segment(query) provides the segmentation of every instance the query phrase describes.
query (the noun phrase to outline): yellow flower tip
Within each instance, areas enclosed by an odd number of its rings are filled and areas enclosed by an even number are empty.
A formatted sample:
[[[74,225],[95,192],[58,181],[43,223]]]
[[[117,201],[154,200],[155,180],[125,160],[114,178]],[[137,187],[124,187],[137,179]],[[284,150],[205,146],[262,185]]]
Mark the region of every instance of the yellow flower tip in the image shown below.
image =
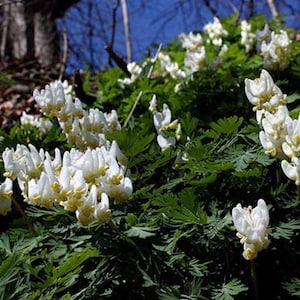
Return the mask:
[[[119,185],[123,177],[121,174],[117,174],[119,175],[113,175],[110,180],[110,183],[113,185]]]
[[[294,139],[297,144],[300,144],[300,136],[297,132],[295,135],[294,133]]]
[[[52,187],[52,189],[55,191],[53,192],[59,193],[61,188],[59,183],[57,182],[53,182]]]
[[[101,166],[99,169],[99,176],[105,176],[106,174],[107,169],[108,171],[108,166]]]
[[[106,211],[102,213],[102,214],[97,217],[98,222],[101,224],[105,223],[110,217],[111,216],[111,212],[110,210],[106,210]]]
[[[257,251],[254,251],[256,250],[250,248],[246,248],[244,251],[243,255],[245,259],[250,260],[255,259],[257,256]]]
[[[113,191],[112,193],[112,197],[115,199],[116,203],[120,203],[118,204],[126,202],[129,198],[129,196],[127,194],[120,191]]]

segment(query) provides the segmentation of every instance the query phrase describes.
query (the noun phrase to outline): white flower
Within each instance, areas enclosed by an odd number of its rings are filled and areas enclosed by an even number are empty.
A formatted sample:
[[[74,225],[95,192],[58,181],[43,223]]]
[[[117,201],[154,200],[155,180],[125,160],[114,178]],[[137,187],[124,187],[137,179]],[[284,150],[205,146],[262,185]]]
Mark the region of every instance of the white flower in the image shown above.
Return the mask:
[[[181,42],[183,48],[184,48],[191,51],[195,51],[200,47],[202,46],[203,42],[201,34],[199,33],[193,34],[195,33],[191,32],[187,35],[183,33],[179,35],[179,38]]]
[[[246,52],[249,52],[255,42],[255,34],[251,32],[251,24],[250,24],[245,20],[244,19],[241,23],[241,44],[245,46],[246,50]]]
[[[109,113],[104,112],[104,116],[108,125],[108,129],[106,129],[110,132],[111,132],[122,129],[121,128],[121,126],[119,122],[118,117],[116,110],[113,110]]]
[[[51,121],[40,117],[41,116],[36,116],[28,114],[25,112],[23,112],[21,118],[20,116],[20,121],[21,125],[28,125],[28,124],[39,129],[41,133],[45,133],[49,131],[53,125]]]
[[[227,52],[228,50],[228,46],[225,44],[223,44],[218,55],[220,57],[224,56]]]
[[[260,31],[258,29],[256,32],[256,38],[257,42],[256,47],[256,51],[259,52],[261,51],[261,45],[264,40],[265,43],[269,43],[271,39],[271,30],[270,32],[268,24],[265,24],[264,29]]]
[[[4,216],[11,211],[12,207],[12,201],[11,197],[13,192],[12,189],[12,180],[8,178],[6,178],[4,182],[0,184],[0,215],[2,215]]]
[[[154,125],[156,129],[157,133],[157,141],[162,151],[166,149],[171,146],[174,146],[176,142],[176,138],[173,136],[169,136],[169,137],[163,132],[169,130],[173,130],[175,131],[175,135],[179,140],[181,133],[181,126],[179,122],[178,124],[178,120],[175,120],[171,122],[171,111],[168,106],[167,104],[163,104],[163,112],[153,111],[153,117]]]
[[[129,198],[132,194],[133,189],[132,182],[129,177],[123,177],[117,185],[110,185],[109,190],[109,195],[114,198],[115,202],[118,203],[122,203],[128,200]],[[104,189],[105,191],[105,186]]]
[[[157,104],[156,95],[153,95],[153,96],[150,102],[149,103],[149,110],[153,113],[155,110],[156,112]]]
[[[95,185],[92,185],[88,195],[77,209],[75,213],[77,218],[79,221],[83,226],[87,226],[93,219],[97,202],[97,189]]]
[[[164,72],[163,76],[164,75],[169,74],[173,79],[180,80],[184,80],[186,77],[186,73],[182,70],[179,67],[178,63],[176,62],[173,63],[168,55],[160,52],[158,55],[158,60],[159,58],[161,68]]]
[[[163,110],[164,111],[160,112],[155,111],[153,114],[154,125],[158,133],[160,133],[163,128],[170,124],[171,120],[171,110],[170,110],[168,105],[167,104],[163,104]]]
[[[25,198],[25,200],[24,201],[32,205],[36,205],[48,208],[55,202],[56,198],[56,194],[52,188],[50,182],[48,175],[44,172],[42,172],[40,178],[38,179],[33,179],[29,180],[28,184],[27,195],[23,193]],[[25,190],[22,192],[26,192]]]
[[[127,64],[127,69],[131,75],[130,82],[132,83],[136,81],[139,77],[142,72],[142,68],[135,62],[130,62],[132,63]]]
[[[270,74],[266,70],[262,70],[259,78],[254,79],[256,80],[245,79],[245,92],[249,102],[255,106],[253,109],[256,110],[265,110],[270,112],[274,112],[279,105],[285,105],[285,95],[283,95],[279,87],[275,85],[273,80]]]
[[[57,116],[59,112],[64,105],[65,103],[65,98],[64,89],[61,83],[59,82],[56,84],[50,83],[50,85],[46,85],[45,89],[41,90],[42,91],[34,90],[33,95],[33,96],[35,100],[38,104],[44,114],[51,117],[53,116]]]
[[[204,46],[202,46],[198,48],[197,51],[187,51],[186,54],[184,61],[184,66],[186,70],[186,73],[191,74],[200,70],[201,70],[205,63],[206,59],[206,52]]]
[[[299,116],[297,120],[291,120],[291,118],[287,124],[287,134],[285,138],[287,140],[282,144],[283,151],[287,156],[291,158],[300,155],[300,113]]]
[[[174,146],[176,144],[176,140],[175,137],[171,136],[172,137],[167,137],[167,138],[159,134],[157,137],[157,141],[159,146],[160,146],[161,150],[163,151],[170,147],[170,146]]]
[[[284,173],[289,179],[294,180],[296,185],[299,186],[300,184],[300,160],[296,157],[292,157],[291,162],[284,160],[281,161],[281,166]]]
[[[261,121],[263,129],[259,134],[260,141],[262,145],[265,150],[266,154],[276,157],[285,158],[285,153],[283,153],[282,147],[287,135],[287,125],[291,120],[288,114],[288,108],[284,105],[279,105],[277,111],[273,114],[266,111],[264,114],[265,118]]]
[[[264,67],[269,69],[282,70],[286,69],[289,63],[288,58],[288,54],[291,49],[291,41],[288,36],[287,32],[283,30],[280,30],[280,33],[271,32],[271,39],[269,43],[262,41],[261,48],[261,54],[264,59]]]
[[[101,193],[101,202],[97,203],[97,204],[94,211],[94,216],[97,221],[101,224],[105,222],[109,219],[111,214],[111,210],[109,208],[109,199],[107,194],[105,193]]]
[[[209,23],[204,26],[204,32],[208,33],[209,39],[208,41],[211,41],[213,45],[218,46],[222,46],[223,40],[222,42],[222,37],[224,37],[228,35],[228,33],[223,27],[220,21],[217,17],[214,17],[214,21],[213,23]]]
[[[253,259],[257,256],[257,252],[267,248],[269,244],[268,236],[268,232],[267,228],[269,223],[269,214],[267,206],[263,199],[258,199],[257,205],[253,210],[251,206],[243,209],[240,203],[232,210],[232,214],[234,225],[238,231],[237,236],[241,239],[244,249],[243,255],[245,259],[249,260]]]

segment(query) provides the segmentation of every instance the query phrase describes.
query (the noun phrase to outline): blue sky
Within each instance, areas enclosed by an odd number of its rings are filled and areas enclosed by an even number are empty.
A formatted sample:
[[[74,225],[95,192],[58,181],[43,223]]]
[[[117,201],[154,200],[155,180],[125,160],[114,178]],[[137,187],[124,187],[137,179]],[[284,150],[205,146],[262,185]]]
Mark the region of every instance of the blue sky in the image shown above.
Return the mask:
[[[153,42],[163,45],[183,32],[187,33],[196,30],[201,30],[206,23],[212,21],[213,15],[204,4],[204,1],[196,0],[127,0],[130,26],[133,60],[138,61],[142,59],[145,52]],[[108,55],[104,49],[105,45],[110,43],[112,32],[112,21],[113,9],[117,1],[105,0],[81,0],[78,5],[70,9],[64,18],[58,22],[59,28],[65,28],[68,35],[70,48],[74,49],[69,54],[69,62],[67,71],[71,73],[77,68],[85,69],[88,62],[94,71],[107,66]],[[299,23],[300,7],[300,0],[288,0],[282,1],[280,0],[275,2],[279,11],[286,14],[286,18],[287,26],[291,26],[300,29]],[[114,47],[115,51],[124,58],[126,57],[122,11],[120,6],[116,11],[116,27]],[[211,0],[211,2],[221,18],[231,14],[240,7],[241,0],[222,1],[216,0]],[[255,1],[254,14],[260,13],[264,13],[270,18],[271,14],[265,1]],[[244,8],[242,15],[245,17],[248,11]]]

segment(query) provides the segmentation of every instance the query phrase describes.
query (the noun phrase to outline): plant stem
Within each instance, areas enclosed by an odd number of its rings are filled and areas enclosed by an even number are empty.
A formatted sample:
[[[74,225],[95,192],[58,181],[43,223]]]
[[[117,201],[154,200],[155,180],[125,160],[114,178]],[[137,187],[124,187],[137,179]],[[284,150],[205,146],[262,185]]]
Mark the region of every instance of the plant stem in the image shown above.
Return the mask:
[[[254,259],[250,260],[251,271],[251,275],[253,284],[255,299],[255,300],[259,300],[259,293],[257,277],[255,263]]]
[[[31,222],[20,205],[14,197],[12,197],[12,201],[17,210],[21,215],[23,219],[27,224],[28,228],[35,237],[37,234]]]
[[[300,185],[297,185],[297,198],[299,204],[300,202]]]

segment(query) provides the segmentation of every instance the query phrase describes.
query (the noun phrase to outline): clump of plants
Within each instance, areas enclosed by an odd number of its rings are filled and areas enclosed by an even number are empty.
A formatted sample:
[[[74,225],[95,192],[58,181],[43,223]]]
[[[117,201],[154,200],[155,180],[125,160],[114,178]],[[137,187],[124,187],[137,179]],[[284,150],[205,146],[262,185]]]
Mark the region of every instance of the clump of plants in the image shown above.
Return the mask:
[[[0,299],[224,299],[297,299],[300,294],[299,263],[299,196],[300,187],[299,148],[300,138],[299,111],[300,47],[291,29],[285,29],[279,20],[267,21],[262,15],[245,22],[234,15],[223,20],[215,19],[198,31],[180,34],[178,39],[165,46],[157,45],[154,56],[128,65],[129,77],[116,67],[96,75],[96,101],[91,104],[77,97],[71,85],[66,82],[52,82],[43,89],[34,91],[33,96],[40,109],[40,116],[25,115],[8,131],[2,130],[0,147],[2,155],[0,195],[1,232],[0,239]]]

